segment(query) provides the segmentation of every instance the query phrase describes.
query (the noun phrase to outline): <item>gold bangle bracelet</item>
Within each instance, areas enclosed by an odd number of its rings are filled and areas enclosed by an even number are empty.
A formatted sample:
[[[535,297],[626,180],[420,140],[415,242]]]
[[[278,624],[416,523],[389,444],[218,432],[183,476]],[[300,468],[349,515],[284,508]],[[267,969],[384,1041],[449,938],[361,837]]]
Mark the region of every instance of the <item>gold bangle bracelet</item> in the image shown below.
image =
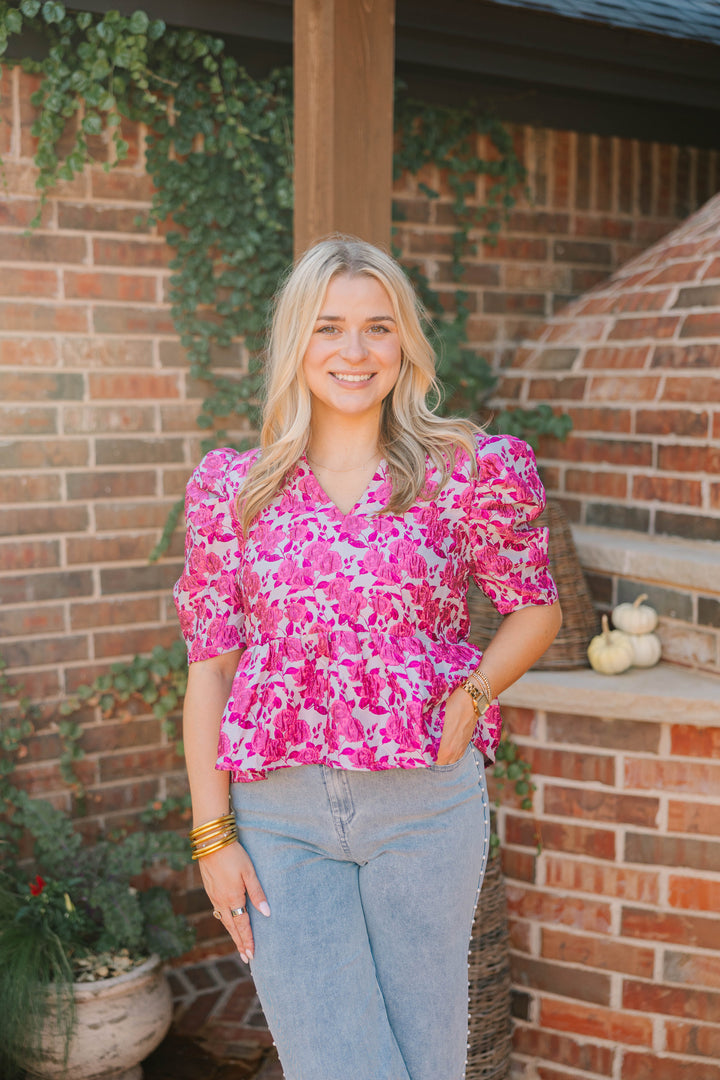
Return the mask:
[[[217,818],[196,827],[190,830],[189,835],[191,839],[198,838],[206,833],[225,826],[235,821],[233,813],[228,814]]]
[[[237,835],[236,834],[225,838],[209,846],[192,852],[192,859],[195,860],[202,858],[237,841]]]
[[[199,840],[190,841],[194,850],[201,850],[213,843],[232,837],[237,837],[237,830],[234,828],[219,831]]]
[[[493,695],[489,680],[485,674],[477,668],[467,679],[471,680],[475,679],[480,684],[480,688],[483,692],[490,703],[493,699]]]

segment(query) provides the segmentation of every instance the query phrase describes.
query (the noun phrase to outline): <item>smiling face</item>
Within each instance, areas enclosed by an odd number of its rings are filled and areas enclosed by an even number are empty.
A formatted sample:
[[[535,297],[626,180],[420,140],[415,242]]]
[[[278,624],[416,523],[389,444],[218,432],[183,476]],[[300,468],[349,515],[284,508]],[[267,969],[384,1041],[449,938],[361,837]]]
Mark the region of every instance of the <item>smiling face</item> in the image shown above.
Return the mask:
[[[338,275],[330,282],[302,362],[303,372],[312,396],[313,421],[322,421],[332,417],[375,418],[379,424],[382,402],[393,389],[400,372],[401,345],[392,302],[387,291],[379,281],[367,275]]]

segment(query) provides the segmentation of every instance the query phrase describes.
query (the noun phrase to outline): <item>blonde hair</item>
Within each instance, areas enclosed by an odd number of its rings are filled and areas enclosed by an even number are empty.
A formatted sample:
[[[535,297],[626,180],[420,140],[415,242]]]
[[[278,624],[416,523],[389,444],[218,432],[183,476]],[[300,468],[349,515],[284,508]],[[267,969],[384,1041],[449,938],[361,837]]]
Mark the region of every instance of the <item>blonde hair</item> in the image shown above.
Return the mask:
[[[432,392],[439,401],[434,352],[421,326],[427,316],[406,275],[397,262],[377,247],[353,237],[332,237],[311,247],[298,261],[281,286],[276,299],[267,352],[264,417],[261,433],[261,453],[248,472],[239,500],[240,517],[244,534],[258,514],[270,503],[306,449],[310,436],[311,396],[301,365],[329,284],[337,276],[371,276],[385,288],[391,300],[401,345],[401,366],[397,383],[383,402],[378,447],[387,462],[393,492],[383,512],[402,513],[424,495],[427,454],[439,471],[437,490],[445,485],[461,446],[469,453],[473,468],[475,463],[473,435],[479,428],[466,419],[438,417],[425,401]]]

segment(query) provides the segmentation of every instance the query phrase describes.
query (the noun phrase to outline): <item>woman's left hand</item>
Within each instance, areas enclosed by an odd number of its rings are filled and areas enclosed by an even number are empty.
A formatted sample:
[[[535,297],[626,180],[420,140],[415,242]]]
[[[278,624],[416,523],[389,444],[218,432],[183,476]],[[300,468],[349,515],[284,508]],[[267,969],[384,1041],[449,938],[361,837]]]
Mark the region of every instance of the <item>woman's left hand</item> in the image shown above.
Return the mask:
[[[450,695],[446,703],[444,722],[436,764],[441,765],[452,764],[461,758],[468,746],[477,722],[477,715],[472,699],[466,691],[459,687]]]

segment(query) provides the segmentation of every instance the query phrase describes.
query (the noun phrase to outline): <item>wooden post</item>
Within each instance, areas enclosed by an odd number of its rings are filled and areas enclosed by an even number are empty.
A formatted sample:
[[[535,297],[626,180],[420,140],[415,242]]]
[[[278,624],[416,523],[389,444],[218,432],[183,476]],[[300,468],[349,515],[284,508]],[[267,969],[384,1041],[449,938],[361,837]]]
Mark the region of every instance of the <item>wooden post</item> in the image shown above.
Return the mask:
[[[395,0],[294,0],[295,201],[294,238],[296,255],[332,231],[353,234],[387,249],[390,244],[392,179],[394,43]]]

